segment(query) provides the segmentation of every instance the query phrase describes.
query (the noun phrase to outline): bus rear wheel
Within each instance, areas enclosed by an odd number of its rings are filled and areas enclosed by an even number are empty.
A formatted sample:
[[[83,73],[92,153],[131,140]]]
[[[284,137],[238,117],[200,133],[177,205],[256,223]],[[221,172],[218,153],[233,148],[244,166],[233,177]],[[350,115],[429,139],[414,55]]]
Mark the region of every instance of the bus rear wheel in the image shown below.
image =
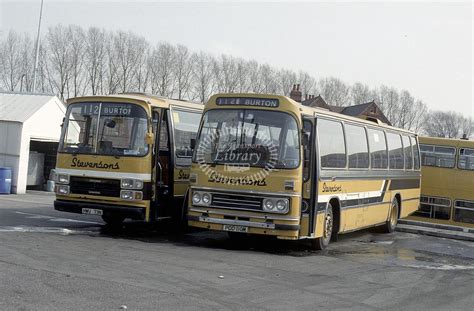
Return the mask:
[[[395,197],[392,203],[389,217],[387,221],[383,227],[383,231],[386,233],[392,233],[395,229],[398,221],[398,217],[399,207],[398,201]]]
[[[329,244],[330,243],[333,232],[333,226],[334,222],[333,211],[331,204],[329,202],[328,210],[327,210],[324,222],[323,235],[322,237],[314,239],[311,240],[311,246],[313,250],[322,250],[326,248]]]
[[[121,226],[123,222],[125,219],[125,217],[114,215],[104,215],[103,214],[102,219],[108,226],[118,227],[116,226]]]

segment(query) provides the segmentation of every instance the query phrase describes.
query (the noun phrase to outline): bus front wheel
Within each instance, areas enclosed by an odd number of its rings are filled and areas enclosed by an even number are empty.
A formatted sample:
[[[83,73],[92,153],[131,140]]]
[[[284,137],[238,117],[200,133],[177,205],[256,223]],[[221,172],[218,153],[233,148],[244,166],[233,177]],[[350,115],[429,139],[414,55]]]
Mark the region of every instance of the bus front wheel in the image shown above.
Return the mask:
[[[387,221],[383,227],[383,231],[386,233],[392,233],[395,229],[398,221],[398,217],[399,207],[398,201],[395,197],[394,199],[391,208],[389,217]]]
[[[330,243],[333,232],[333,228],[334,218],[333,210],[331,205],[330,202],[325,216],[323,232],[323,236],[318,238],[314,239],[311,240],[311,245],[313,250],[322,250],[326,248],[329,244]]]
[[[121,226],[125,218],[121,216],[111,215],[104,215],[103,214],[102,219],[107,225],[116,227],[117,226]]]

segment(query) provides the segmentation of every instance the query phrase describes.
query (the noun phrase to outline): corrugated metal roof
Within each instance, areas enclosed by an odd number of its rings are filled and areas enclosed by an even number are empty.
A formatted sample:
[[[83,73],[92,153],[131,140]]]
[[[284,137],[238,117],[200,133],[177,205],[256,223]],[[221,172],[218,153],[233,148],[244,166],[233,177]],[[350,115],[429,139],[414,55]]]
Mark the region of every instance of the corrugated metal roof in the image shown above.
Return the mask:
[[[0,92],[0,121],[14,121],[23,123],[27,120],[39,110],[43,106],[55,97],[55,95],[43,94],[22,93],[10,92]]]

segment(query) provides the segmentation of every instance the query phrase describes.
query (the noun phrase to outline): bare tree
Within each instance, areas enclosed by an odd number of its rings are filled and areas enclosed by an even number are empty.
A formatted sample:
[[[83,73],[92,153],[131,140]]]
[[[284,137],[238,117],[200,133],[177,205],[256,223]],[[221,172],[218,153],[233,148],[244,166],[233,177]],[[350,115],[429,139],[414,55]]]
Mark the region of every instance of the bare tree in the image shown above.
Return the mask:
[[[26,91],[28,92],[32,90],[33,79],[34,57],[34,46],[30,36],[26,34],[22,37],[21,44],[21,55],[20,76],[21,74],[20,81],[20,86],[19,88],[20,92]]]
[[[162,96],[171,96],[173,92],[173,88],[172,82],[173,76],[172,72],[175,61],[175,56],[176,54],[175,49],[170,43],[162,42],[154,49],[149,60],[149,67],[151,71],[151,89],[152,93],[161,95]]]
[[[1,62],[0,65],[0,77],[2,81],[5,88],[10,91],[14,91],[19,83],[22,77],[21,68],[21,39],[19,35],[11,29],[8,34],[6,38],[2,43],[0,47]]]
[[[203,52],[198,53],[200,54],[194,54],[192,57],[192,61],[194,64],[193,68],[194,82],[193,87],[195,96],[203,103],[206,102],[210,95],[212,89],[213,75],[212,67],[213,61],[212,56],[209,55]]]
[[[175,83],[175,87],[177,98],[181,100],[188,96],[191,85],[192,74],[192,70],[191,55],[189,51],[186,47],[182,45],[178,45],[175,51],[175,61],[173,69],[174,79]]]
[[[356,105],[366,103],[371,101],[372,99],[370,90],[368,86],[363,84],[359,82],[356,82],[351,88],[350,94],[352,103],[352,105]]]
[[[88,82],[91,91],[93,95],[99,94],[103,81],[104,70],[105,64],[104,64],[106,53],[106,32],[95,27],[90,27],[87,33],[86,40],[86,56],[84,62],[88,77]]]
[[[280,69],[275,75],[278,82],[279,88],[279,93],[288,97],[290,93],[293,85],[297,83],[298,79],[296,75],[293,71],[285,69]]]
[[[115,58],[114,60],[117,64],[117,70],[118,68],[117,76],[120,82],[120,88],[121,92],[126,92],[132,90],[132,82],[134,78],[135,68],[138,62],[138,52],[136,48],[141,38],[130,32],[127,33],[120,31],[115,34],[113,38],[113,47],[115,52],[114,54]]]
[[[333,77],[329,77],[331,78],[320,79],[318,84],[318,88],[321,96],[323,97],[328,104],[341,107],[341,106],[345,106],[349,105],[349,91],[350,89],[345,83],[338,79]]]
[[[67,84],[71,74],[71,43],[69,39],[70,34],[67,28],[61,25],[59,25],[49,28],[47,35],[48,47],[49,55],[48,78],[53,88],[53,91],[59,94],[60,98],[63,100],[69,96],[66,89]]]
[[[133,76],[135,81],[134,85],[134,89],[140,92],[146,92],[149,86],[150,74],[150,70],[148,64],[148,60],[150,57],[150,47],[148,42],[143,38],[141,37],[137,39],[136,44],[137,55],[136,64],[133,69]]]
[[[268,94],[278,94],[278,83],[276,80],[276,74],[274,69],[267,64],[265,64],[260,66],[260,78],[262,82],[262,87],[261,92]]]
[[[473,126],[471,118],[466,118],[459,114],[451,111],[446,112],[440,111],[432,111],[426,119],[423,129],[424,133],[430,136],[452,138],[460,138],[464,135],[470,136],[472,133]]]
[[[378,89],[377,102],[379,107],[388,119],[393,125],[397,123],[399,107],[399,96],[397,90],[384,85],[383,85]]]
[[[316,90],[316,81],[309,73],[302,71],[301,70],[298,74],[298,81],[301,87],[304,96],[313,95],[313,94]]]
[[[232,93],[236,91],[238,83],[237,72],[237,64],[235,58],[225,55],[221,55],[214,61],[213,68],[214,74],[215,76],[216,88],[218,92]]]
[[[71,77],[67,84],[68,90],[72,89],[71,93],[75,97],[79,95],[83,95],[85,91],[85,80],[86,76],[83,69],[84,65],[85,50],[86,44],[86,36],[82,28],[78,26],[69,26],[68,30],[69,36],[68,40],[69,40],[71,45],[69,54],[70,58],[71,73]]]
[[[255,93],[261,93],[262,91],[262,82],[260,73],[261,67],[255,60],[250,60],[248,63],[249,70],[248,71],[248,75],[249,91]]]
[[[243,59],[240,58],[236,60],[236,64],[237,86],[237,91],[240,93],[244,93],[249,92],[250,88],[250,81],[249,76],[250,70],[249,63]]]

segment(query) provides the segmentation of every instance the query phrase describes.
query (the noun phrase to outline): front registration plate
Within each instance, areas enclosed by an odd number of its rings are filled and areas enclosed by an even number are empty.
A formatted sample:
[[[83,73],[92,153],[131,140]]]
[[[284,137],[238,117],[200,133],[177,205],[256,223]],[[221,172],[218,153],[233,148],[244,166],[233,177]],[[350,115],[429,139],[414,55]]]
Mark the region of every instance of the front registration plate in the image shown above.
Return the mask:
[[[223,230],[225,231],[234,232],[247,233],[248,231],[248,227],[244,226],[234,225],[223,225]]]
[[[103,211],[99,209],[83,208],[82,209],[82,214],[95,215],[103,216],[101,215],[103,215]]]

